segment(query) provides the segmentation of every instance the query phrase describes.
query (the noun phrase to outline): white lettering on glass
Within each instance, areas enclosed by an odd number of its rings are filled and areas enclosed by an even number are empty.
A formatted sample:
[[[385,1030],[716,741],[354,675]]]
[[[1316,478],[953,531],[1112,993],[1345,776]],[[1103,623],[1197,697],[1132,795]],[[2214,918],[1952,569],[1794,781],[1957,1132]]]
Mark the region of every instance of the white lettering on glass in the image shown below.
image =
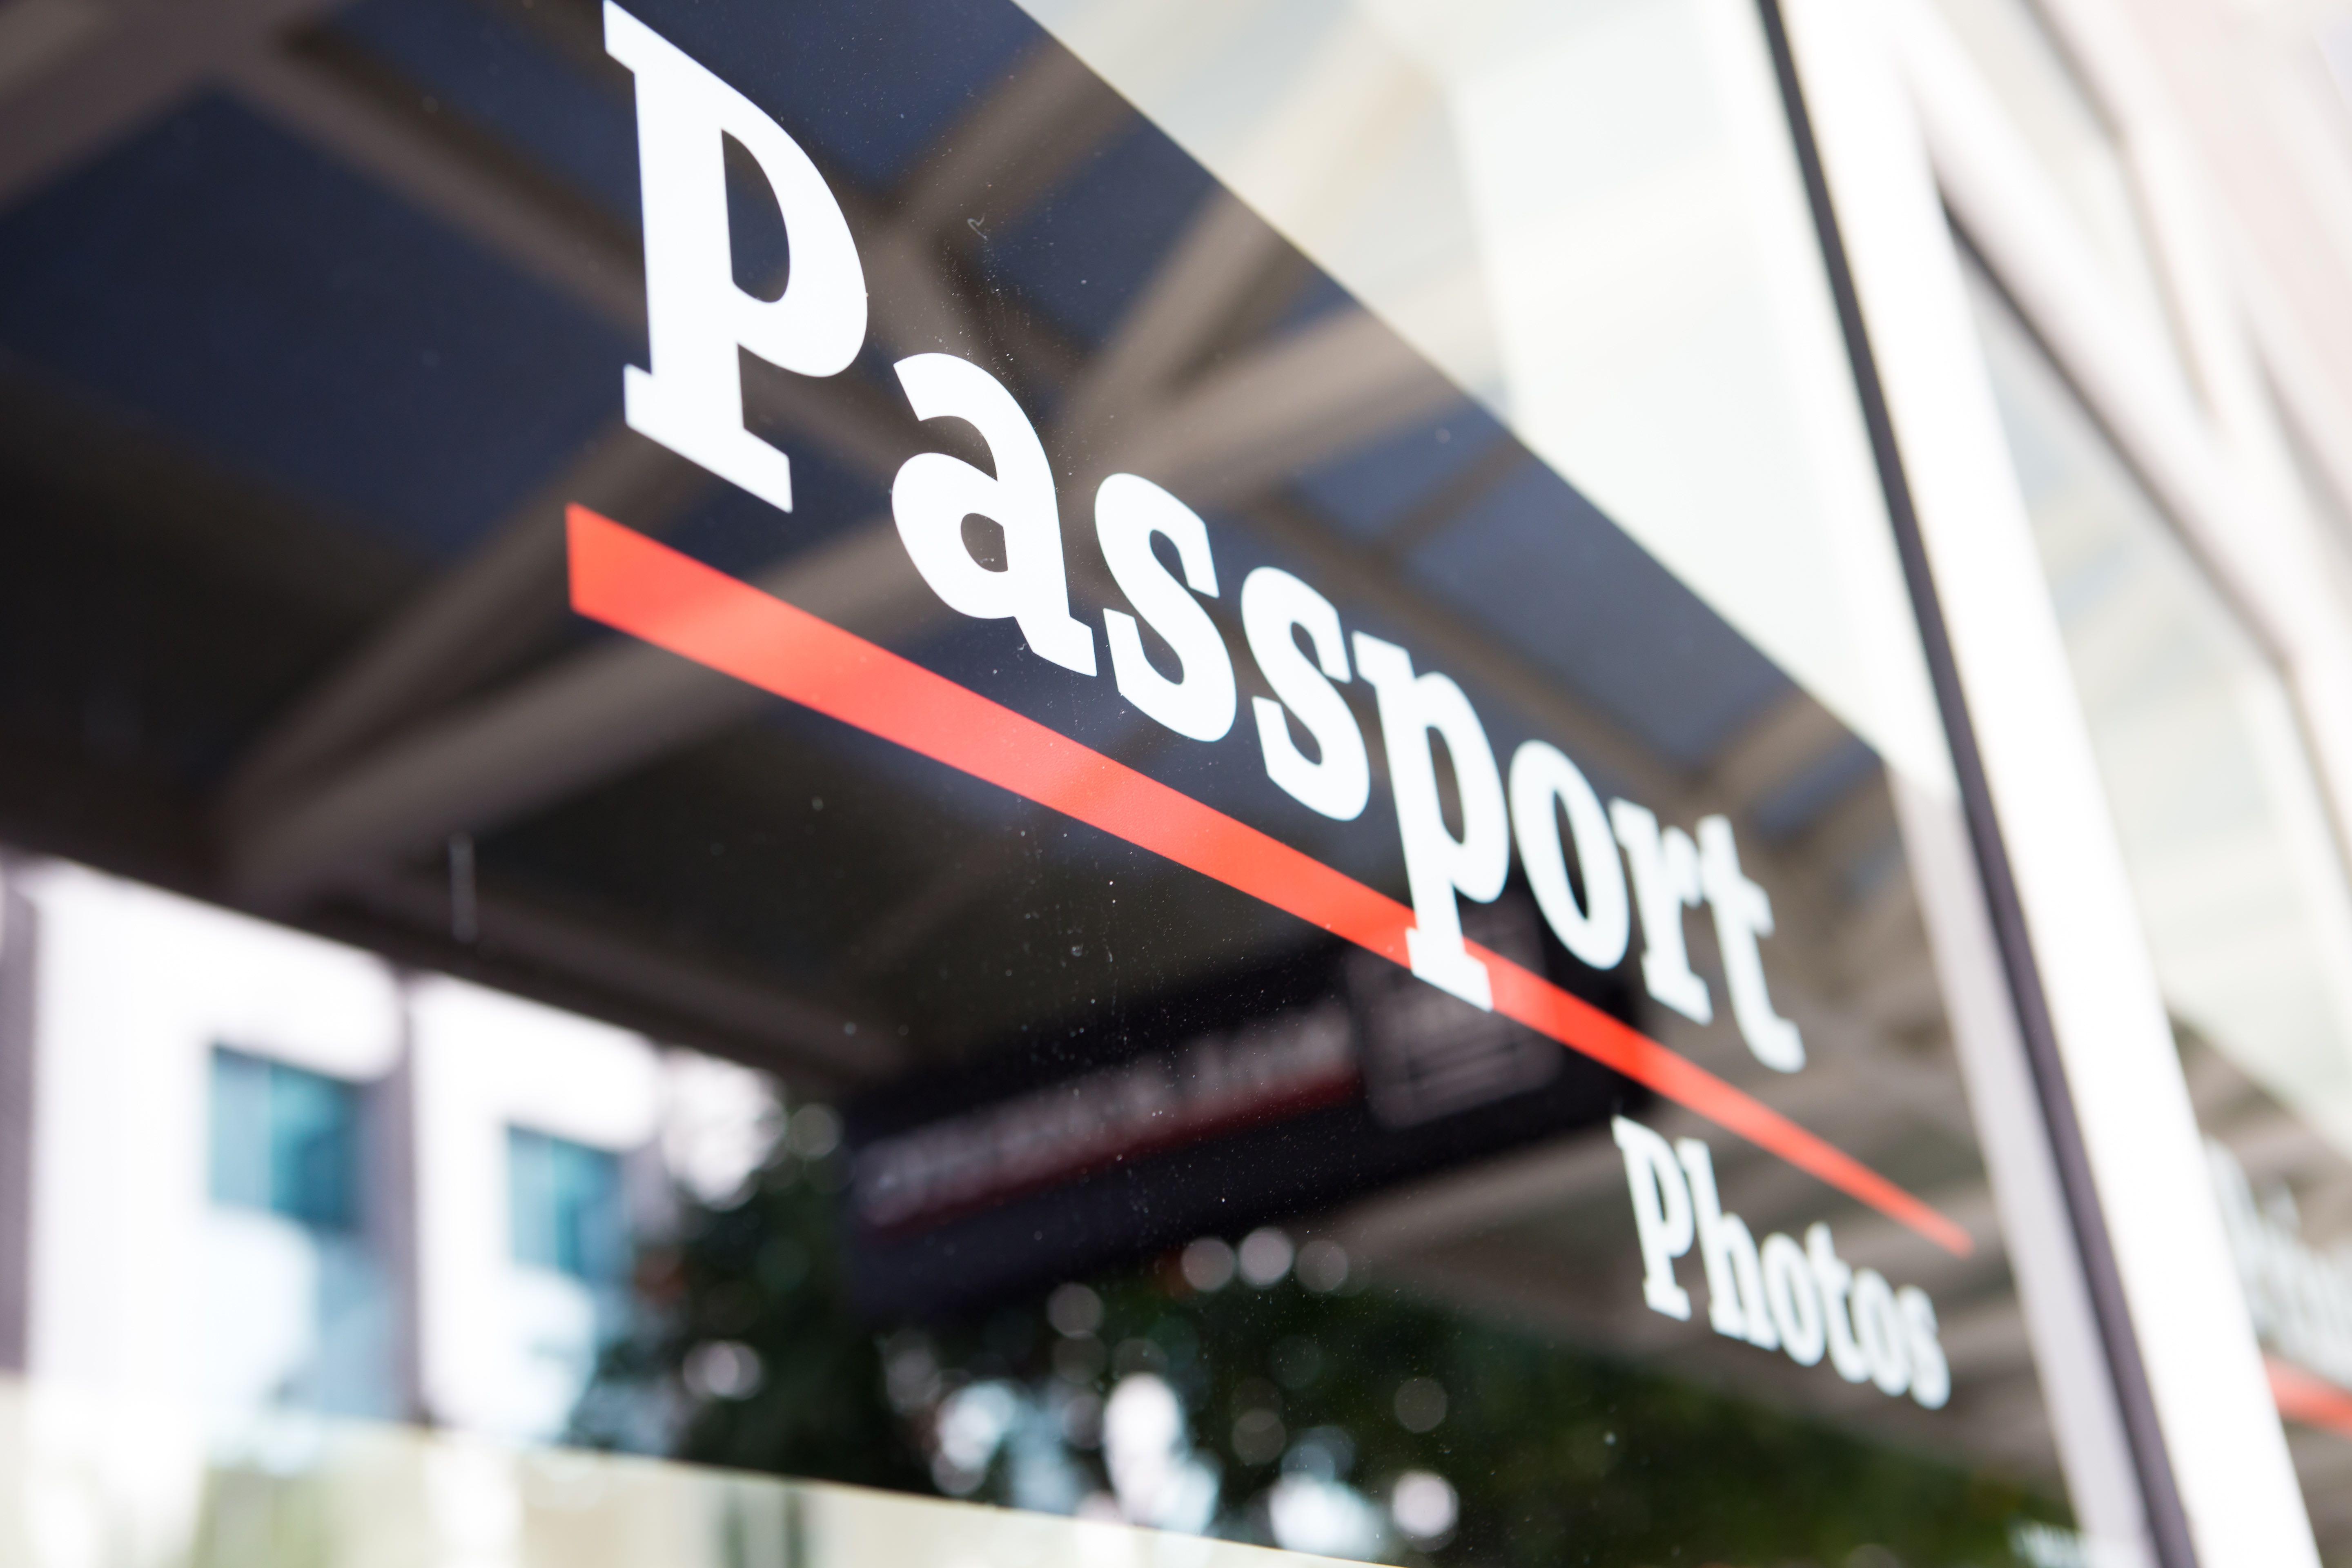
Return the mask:
[[[635,73],[650,369],[624,368],[625,416],[630,426],[784,510],[793,508],[789,458],[744,426],[740,352],[745,351],[794,374],[828,377],[852,363],[864,340],[868,305],[861,266],[844,213],[814,165],[793,138],[747,98],[625,11],[606,0],[603,16],[607,52]],[[778,299],[763,300],[740,288],[733,275],[723,148],[730,137],[751,154],[777,198],[790,245],[790,278]]]
[[[1492,1009],[1491,983],[1486,964],[1469,953],[1462,939],[1457,895],[1487,903],[1499,896],[1508,874],[1510,845],[1507,805],[1492,747],[1466,696],[1453,679],[1437,672],[1415,674],[1406,650],[1360,632],[1353,638],[1356,664],[1375,691],[1416,924],[1407,934],[1408,955],[1413,973],[1483,1009]],[[1451,764],[1463,830],[1458,839],[1445,825],[1438,786],[1433,741],[1443,741]]]
[[[1097,491],[1096,516],[1098,541],[1113,579],[1138,613],[1176,652],[1182,674],[1172,681],[1150,664],[1135,616],[1113,609],[1103,612],[1118,689],[1135,707],[1175,732],[1202,742],[1214,742],[1230,731],[1238,707],[1235,677],[1223,638],[1194,594],[1214,598],[1219,592],[1206,527],[1197,514],[1162,487],[1132,474],[1119,473],[1106,479]],[[1153,535],[1164,536],[1174,547],[1184,575],[1181,583],[1170,574],[1152,548]]]
[[[1913,1377],[1906,1324],[1892,1287],[1880,1273],[1865,1267],[1854,1272],[1851,1306],[1855,1336],[1872,1383],[1884,1393],[1895,1395],[1909,1386]]]
[[[1344,636],[1336,608],[1321,594],[1288,572],[1271,566],[1256,568],[1244,579],[1240,600],[1244,635],[1254,658],[1277,699],[1254,698],[1252,707],[1268,777],[1292,797],[1325,816],[1345,822],[1361,815],[1369,800],[1370,778],[1366,744],[1353,714],[1332,683],[1351,680]],[[1315,742],[1318,755],[1311,760],[1300,751],[1289,727],[1294,717]],[[1315,651],[1314,662],[1307,660],[1296,637],[1303,630]]]
[[[2323,1246],[2305,1238],[2302,1217],[2292,1192],[2284,1183],[2269,1184],[2259,1193],[2240,1161],[2222,1143],[2207,1142],[2209,1166],[2256,1333],[2288,1360],[2338,1384],[2352,1384],[2352,1249],[2340,1241]]]
[[[1640,1123],[1620,1117],[1612,1119],[1612,1135],[1623,1156],[1631,1192],[1639,1248],[1643,1267],[1643,1297],[1651,1310],[1686,1321],[1692,1313],[1688,1295],[1675,1280],[1672,1260],[1688,1252],[1695,1236],[1695,1218],[1691,1194],[1670,1145],[1662,1136]]]
[[[1643,971],[1645,985],[1654,999],[1702,1025],[1713,1020],[1712,1003],[1706,985],[1690,968],[1683,922],[1683,909],[1697,905],[1704,896],[1697,851],[1689,836],[1677,826],[1661,829],[1654,814],[1631,801],[1612,800],[1610,816],[1632,871],[1633,897],[1640,910],[1643,937]]]
[[[1848,1383],[1860,1383],[1869,1376],[1869,1367],[1854,1333],[1849,1310],[1853,1268],[1836,1254],[1828,1226],[1818,1222],[1808,1228],[1805,1237],[1806,1250],[1823,1301],[1830,1359],[1836,1373]]]
[[[1903,1315],[1912,1367],[1911,1396],[1927,1409],[1938,1409],[1948,1403],[1951,1389],[1949,1363],[1940,1345],[1937,1318],[1931,1300],[1919,1286],[1905,1286],[1895,1291],[1895,1299]]]
[[[1523,866],[1538,906],[1554,934],[1573,956],[1596,970],[1612,970],[1622,960],[1629,942],[1631,916],[1626,883],[1606,813],[1585,776],[1564,753],[1546,742],[1529,741],[1518,747],[1508,772],[1511,815]],[[1565,811],[1585,894],[1580,906],[1570,879],[1556,806]]]
[[[1768,894],[1740,870],[1730,822],[1719,815],[1700,820],[1697,836],[1700,881],[1712,910],[1734,1016],[1750,1051],[1762,1064],[1784,1073],[1803,1068],[1806,1053],[1797,1026],[1777,1014],[1770,1001],[1758,941],[1773,933],[1774,923]]]
[[[1801,1366],[1817,1365],[1826,1354],[1836,1373],[1849,1383],[1869,1383],[1889,1396],[1908,1395],[1925,1409],[1941,1409],[1951,1394],[1950,1367],[1939,1342],[1937,1315],[1931,1299],[1916,1286],[1896,1288],[1874,1268],[1854,1268],[1838,1255],[1826,1223],[1807,1226],[1803,1244],[1777,1231],[1757,1242],[1746,1222],[1721,1204],[1710,1150],[1696,1137],[1668,1141],[1643,1124],[1617,1116],[1612,1133],[1624,1158],[1643,1273],[1643,1297],[1649,1309],[1683,1321],[1691,1318],[1691,1301],[1675,1274],[1675,1262],[1696,1247],[1700,1252],[1708,1300],[1707,1321],[1716,1333],[1784,1353]]]
[[[891,503],[898,530],[919,574],[948,606],[976,618],[1014,618],[1033,651],[1057,665],[1091,677],[1097,671],[1092,631],[1070,614],[1056,497],[1050,465],[1034,426],[1008,390],[987,371],[953,354],[926,353],[898,361],[896,372],[919,419],[960,418],[978,429],[989,450],[994,475],[942,452],[919,453],[901,466],[892,486]],[[964,539],[964,522],[972,515],[987,519],[1002,530],[1004,566],[991,569],[975,558]]]
[[[1759,1251],[1748,1227],[1739,1215],[1723,1212],[1707,1144],[1696,1138],[1683,1138],[1675,1146],[1688,1180],[1709,1297],[1709,1321],[1719,1334],[1745,1339],[1763,1349],[1778,1349],[1780,1341],[1766,1298]]]
[[[1826,1347],[1823,1303],[1804,1248],[1784,1233],[1769,1234],[1760,1248],[1768,1303],[1782,1348],[1799,1365],[1812,1366],[1821,1362]]]

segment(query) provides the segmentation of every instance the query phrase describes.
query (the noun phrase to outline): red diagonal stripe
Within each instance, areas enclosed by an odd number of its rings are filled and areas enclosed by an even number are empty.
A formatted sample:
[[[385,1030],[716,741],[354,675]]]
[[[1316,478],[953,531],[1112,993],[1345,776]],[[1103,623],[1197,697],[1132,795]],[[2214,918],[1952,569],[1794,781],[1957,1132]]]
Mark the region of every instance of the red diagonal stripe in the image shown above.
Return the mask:
[[[1403,965],[1411,910],[1297,849],[940,675],[575,504],[568,510],[572,603],[580,614],[1008,790],[1205,875]],[[1968,1232],[1926,1203],[1700,1067],[1516,963],[1474,944],[1472,951],[1489,966],[1496,1011],[1642,1083],[1900,1222],[1958,1257],[1973,1251]]]
[[[2265,1356],[2265,1368],[2276,1407],[2284,1417],[2307,1426],[2327,1430],[2342,1436],[2352,1437],[2352,1393],[2274,1356]]]

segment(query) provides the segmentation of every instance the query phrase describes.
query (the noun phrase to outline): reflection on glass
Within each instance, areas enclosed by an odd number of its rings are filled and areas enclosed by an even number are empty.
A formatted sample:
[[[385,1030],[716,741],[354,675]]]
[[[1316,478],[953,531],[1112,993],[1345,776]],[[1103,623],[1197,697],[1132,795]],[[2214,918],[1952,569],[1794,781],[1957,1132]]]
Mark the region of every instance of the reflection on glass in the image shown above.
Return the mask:
[[[2281,1402],[2300,1421],[2294,1447],[2322,1543],[2352,1540],[2352,1515],[2339,1502],[2352,1443],[2352,1355],[2334,1346],[2352,1300],[2340,1249],[2352,1234],[2352,908],[2339,851],[2282,679],[1990,281],[1978,273],[1973,289],[1997,395],[2146,929],[2241,1258],[2264,1340],[2306,1371],[2340,1385],[2332,1402]]]
[[[2072,213],[2119,303],[2147,339],[2178,353],[2171,315],[2148,240],[2128,159],[2116,127],[2034,0],[1935,0],[1941,12]]]
[[[29,1132],[46,1160],[106,1179],[38,1187],[36,1235],[125,1233],[137,1278],[165,1291],[238,1282],[176,1240],[204,1208],[205,1079],[216,1045],[351,1085],[360,1102],[361,1236],[390,1279],[389,1412],[477,1436],[595,1443],[1013,1507],[1018,1529],[1072,1551],[1092,1521],[1400,1563],[2038,1562],[2066,1541],[2064,1484],[1925,936],[1884,755],[1619,527],[1593,497],[1015,6],[987,1],[641,7],[362,0],[260,51],[235,93],[174,98],[16,189],[0,223],[0,449],[16,572],[0,579],[0,807],[37,945],[41,1003],[7,1040],[55,1089]],[[213,1352],[173,1316],[124,1307],[121,1253],[39,1252],[29,1370],[173,1402]],[[418,1472],[493,1560],[530,1508],[462,1443]],[[818,334],[674,346],[806,286],[825,289]],[[1687,100],[1729,59],[1643,20],[1623,68],[1668,72]],[[1629,196],[1682,165],[1636,137],[1623,150]],[[156,1008],[136,1029],[108,1025],[126,966]],[[226,1438],[278,1464],[269,1399]],[[640,239],[644,168],[654,197],[706,204]],[[1715,454],[1661,425],[1645,438],[1696,472]],[[160,880],[274,923],[141,888]]]
[[[1758,13],[1706,0],[1532,6],[1504,0],[1295,0],[1206,10],[1181,0],[1024,0],[1025,8],[1288,241],[1465,391],[1895,764],[1930,776],[1946,764],[1898,571]]]
[[[352,1087],[319,1073],[223,1048],[213,1055],[212,1194],[215,1203],[276,1213],[319,1231],[347,1231],[356,1226],[360,1169],[358,1096]]]
[[[354,1085],[286,1063],[218,1047],[210,1053],[210,1212],[206,1217],[207,1270],[218,1282],[208,1306],[207,1401],[225,1411],[278,1406],[378,1416],[393,1415],[391,1306],[380,1257],[362,1229],[361,1102]]]

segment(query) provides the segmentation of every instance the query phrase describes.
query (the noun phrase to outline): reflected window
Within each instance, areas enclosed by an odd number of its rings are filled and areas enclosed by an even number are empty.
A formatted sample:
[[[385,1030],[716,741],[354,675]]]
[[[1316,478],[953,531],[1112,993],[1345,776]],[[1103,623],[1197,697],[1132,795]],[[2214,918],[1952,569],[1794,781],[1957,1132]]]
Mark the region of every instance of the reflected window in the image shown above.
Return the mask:
[[[616,1279],[625,1268],[625,1226],[621,1198],[619,1162],[614,1154],[573,1142],[519,1127],[508,1131],[512,1250],[515,1262],[560,1273],[585,1282],[603,1283]]]
[[[262,1210],[322,1231],[352,1231],[358,1226],[360,1096],[356,1087],[327,1076],[227,1048],[214,1053],[212,1074],[212,1195],[216,1204]]]
[[[622,1198],[620,1160],[612,1152],[529,1129],[509,1126],[507,1138],[511,1270],[504,1287],[510,1374],[493,1408],[495,1424],[509,1434],[541,1441],[562,1436],[604,1352],[628,1320],[627,1270],[629,1240]],[[605,1401],[607,1411],[631,1431],[643,1430],[645,1399]]]
[[[394,1308],[383,1268],[362,1223],[362,1092],[351,1082],[238,1050],[216,1047],[210,1068],[210,1213],[205,1231],[203,1384],[214,1410],[229,1413],[283,1406],[382,1418],[394,1412]]]

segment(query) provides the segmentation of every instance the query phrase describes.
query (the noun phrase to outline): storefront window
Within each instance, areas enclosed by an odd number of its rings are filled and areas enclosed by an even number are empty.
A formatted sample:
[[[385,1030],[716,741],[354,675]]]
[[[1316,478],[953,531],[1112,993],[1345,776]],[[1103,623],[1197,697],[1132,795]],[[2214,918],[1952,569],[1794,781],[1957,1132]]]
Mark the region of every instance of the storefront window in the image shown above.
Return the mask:
[[[2322,1546],[2332,1552],[2352,1538],[2352,1518],[2337,1501],[2352,1446],[2352,1289],[2341,1249],[2352,1210],[2352,908],[2340,852],[2280,674],[1991,283],[1977,273],[1974,295],[1998,397],[2139,906],[2252,1308]]]
[[[116,1173],[72,1202],[200,1182],[201,1087],[217,1041],[364,1097],[356,1236],[387,1270],[389,1415],[445,1429],[781,1473],[796,1486],[488,1452],[375,1428],[285,1450],[267,1400],[193,1489],[182,1539],[299,1517],[337,1563],[413,1479],[433,1528],[486,1559],[569,1531],[633,1562],[901,1561],[893,1540],[1032,1562],[1148,1530],[1398,1563],[2047,1563],[2082,1550],[1898,816],[1897,791],[1948,791],[1759,29],[1744,8],[1600,7],[1563,18],[1265,8],[1244,52],[1225,25],[951,0],[793,7],[363,0],[277,35],[207,39],[214,72],[153,82],[151,58],[93,41],[18,90],[89,102],[10,159],[0,237],[0,458],[16,569],[0,581],[0,822],[36,921],[41,1006],[15,1043],[53,1086],[33,1129],[42,1171]],[[25,1423],[95,1376],[118,1399],[176,1398],[167,1308],[125,1309],[106,1258],[36,1251]],[[168,1289],[228,1274],[171,1242],[166,1203],[132,1262]],[[141,1013],[106,982],[133,962],[174,1002]],[[261,1157],[251,1117],[226,1120],[225,1170]],[[1591,88],[1630,118],[1561,116]]]

